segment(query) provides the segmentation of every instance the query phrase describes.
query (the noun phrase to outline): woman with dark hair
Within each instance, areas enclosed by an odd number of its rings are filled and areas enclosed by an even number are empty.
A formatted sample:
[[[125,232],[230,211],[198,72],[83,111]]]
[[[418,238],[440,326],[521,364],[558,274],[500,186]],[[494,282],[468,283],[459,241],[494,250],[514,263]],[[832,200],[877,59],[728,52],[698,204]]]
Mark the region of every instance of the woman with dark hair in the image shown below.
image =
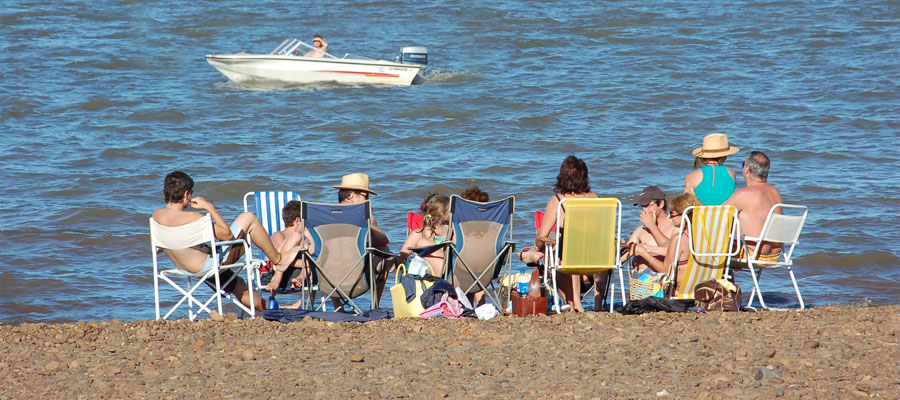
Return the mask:
[[[588,167],[582,159],[571,155],[566,157],[561,166],[553,189],[555,193],[547,202],[542,222],[536,238],[534,247],[530,249],[525,249],[518,255],[524,262],[531,262],[543,258],[544,244],[550,240],[549,235],[557,219],[557,209],[561,199],[572,198],[599,198],[597,194],[591,191],[588,174]],[[557,281],[568,304],[576,311],[584,312],[581,302],[581,276],[560,274]],[[606,282],[606,276],[596,281]],[[560,225],[559,230],[561,236],[564,227]],[[595,308],[600,305],[595,304]]]

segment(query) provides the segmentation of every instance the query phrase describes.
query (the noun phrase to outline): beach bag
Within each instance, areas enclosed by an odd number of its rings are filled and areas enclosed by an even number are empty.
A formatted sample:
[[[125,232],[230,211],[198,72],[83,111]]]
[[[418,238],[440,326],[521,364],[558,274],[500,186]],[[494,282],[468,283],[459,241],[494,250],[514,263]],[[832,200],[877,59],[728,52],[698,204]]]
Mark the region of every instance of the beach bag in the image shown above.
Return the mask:
[[[425,308],[422,304],[422,296],[435,282],[421,278],[416,278],[406,274],[406,268],[404,264],[400,264],[395,275],[395,285],[390,288],[394,315],[394,318],[418,318]],[[401,275],[405,281],[412,281],[411,283],[414,287],[415,296],[407,300],[407,292],[400,280]]]
[[[697,307],[702,307],[707,311],[739,311],[741,304],[741,293],[740,286],[724,279],[712,280],[699,283],[694,290],[695,303]]]
[[[665,297],[665,289],[669,280],[667,274],[655,272],[648,268],[646,268],[640,271],[632,273],[631,279],[629,281],[629,300],[638,300],[650,297]]]

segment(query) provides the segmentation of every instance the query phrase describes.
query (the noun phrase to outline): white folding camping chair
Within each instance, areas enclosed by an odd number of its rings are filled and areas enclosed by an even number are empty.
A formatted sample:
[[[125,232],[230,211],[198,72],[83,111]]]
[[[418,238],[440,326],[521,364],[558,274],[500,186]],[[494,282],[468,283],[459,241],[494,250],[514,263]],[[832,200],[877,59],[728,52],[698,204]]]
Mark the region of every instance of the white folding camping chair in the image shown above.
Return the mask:
[[[251,274],[252,253],[246,241],[242,240],[216,241],[213,225],[210,215],[206,214],[196,221],[176,227],[160,225],[151,216],[149,220],[153,266],[156,320],[166,319],[187,300],[190,320],[192,321],[202,312],[212,313],[209,306],[213,301],[217,302],[217,311],[222,315],[222,296],[229,299],[252,317],[255,317],[255,308],[246,307],[234,296],[222,290],[244,270],[247,274],[247,282],[252,285]],[[164,250],[180,250],[202,244],[208,245],[211,249],[210,260],[207,267],[196,273],[192,273],[179,268],[159,270],[158,253]],[[181,298],[161,318],[159,284],[160,279],[166,282],[181,294]],[[220,252],[225,253],[225,247],[244,246],[244,254],[239,262],[226,265],[221,264]],[[211,286],[214,292],[206,301],[201,301],[195,296],[196,290],[211,278],[215,284]],[[220,271],[230,270],[234,273],[224,283],[220,279]],[[181,286],[172,279],[186,278],[187,286]],[[254,304],[252,286],[250,291],[250,303]],[[199,306],[199,312],[194,312],[194,305]]]
[[[735,260],[740,263],[745,263],[749,270],[754,284],[754,288],[747,306],[751,306],[755,296],[759,298],[760,303],[763,308],[767,308],[764,302],[759,285],[759,278],[756,273],[757,269],[780,267],[787,267],[791,279],[802,311],[805,307],[792,267],[793,263],[792,257],[794,248],[798,242],[799,236],[806,219],[808,210],[806,206],[779,203],[770,208],[759,237],[741,236],[742,257]],[[760,255],[759,250],[762,242],[777,243],[782,244],[782,249],[777,259]],[[753,250],[749,251],[748,241],[757,243]],[[775,213],[780,208],[782,213]],[[782,214],[786,211],[790,214]]]

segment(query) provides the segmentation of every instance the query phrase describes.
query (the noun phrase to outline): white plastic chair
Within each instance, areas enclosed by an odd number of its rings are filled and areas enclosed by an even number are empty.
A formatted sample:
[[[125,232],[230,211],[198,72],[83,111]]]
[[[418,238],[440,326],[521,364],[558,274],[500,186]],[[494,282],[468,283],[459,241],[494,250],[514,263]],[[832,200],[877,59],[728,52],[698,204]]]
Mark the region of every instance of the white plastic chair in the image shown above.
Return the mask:
[[[792,254],[806,219],[808,210],[806,206],[778,203],[770,209],[763,226],[759,237],[741,236],[741,244],[744,250],[743,255],[751,256],[734,260],[746,264],[749,270],[754,284],[754,288],[747,306],[751,306],[755,297],[758,297],[762,307],[767,308],[764,302],[759,285],[756,269],[761,268],[787,267],[791,279],[802,311],[805,307],[792,267],[793,263]],[[762,242],[777,243],[782,244],[781,255],[777,261],[769,261],[759,260],[759,251]],[[754,250],[750,253],[747,241],[757,242]],[[787,210],[791,215],[782,214]],[[779,207],[782,213],[775,212]]]
[[[234,296],[221,290],[231,282],[220,282],[219,271],[232,270],[234,273],[231,279],[236,279],[242,270],[247,270],[247,282],[252,285],[251,272],[252,255],[248,243],[242,240],[216,241],[211,216],[207,214],[196,221],[176,227],[160,225],[151,216],[149,220],[153,266],[156,319],[166,319],[186,301],[188,302],[189,318],[192,322],[201,312],[211,313],[209,306],[213,301],[217,301],[217,311],[222,314],[222,297],[227,297],[253,318],[255,314],[255,308],[246,307]],[[184,249],[206,243],[211,249],[210,257],[215,264],[205,272],[192,273],[179,268],[159,270],[158,253],[163,250],[177,250]],[[176,289],[183,296],[161,318],[159,284],[161,279]],[[219,246],[244,246],[244,254],[242,261],[227,265],[220,265]],[[215,282],[214,294],[202,302],[195,296],[197,289],[204,285],[204,281],[212,277]],[[187,286],[180,286],[173,279],[186,278]],[[250,303],[254,304],[252,287],[250,290]],[[199,311],[194,313],[194,305],[199,306]]]

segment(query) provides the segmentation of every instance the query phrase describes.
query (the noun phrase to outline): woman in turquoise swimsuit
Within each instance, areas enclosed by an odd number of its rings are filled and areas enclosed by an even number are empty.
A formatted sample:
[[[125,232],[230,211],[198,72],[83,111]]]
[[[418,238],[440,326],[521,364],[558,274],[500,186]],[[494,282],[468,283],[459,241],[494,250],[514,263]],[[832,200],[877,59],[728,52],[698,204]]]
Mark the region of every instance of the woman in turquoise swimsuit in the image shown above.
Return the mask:
[[[721,133],[708,134],[704,139],[702,147],[694,149],[693,154],[695,158],[695,170],[688,174],[685,178],[684,192],[694,194],[703,205],[719,205],[725,202],[735,190],[736,183],[734,170],[724,166],[727,156],[738,152],[739,148],[730,145],[726,134]]]

